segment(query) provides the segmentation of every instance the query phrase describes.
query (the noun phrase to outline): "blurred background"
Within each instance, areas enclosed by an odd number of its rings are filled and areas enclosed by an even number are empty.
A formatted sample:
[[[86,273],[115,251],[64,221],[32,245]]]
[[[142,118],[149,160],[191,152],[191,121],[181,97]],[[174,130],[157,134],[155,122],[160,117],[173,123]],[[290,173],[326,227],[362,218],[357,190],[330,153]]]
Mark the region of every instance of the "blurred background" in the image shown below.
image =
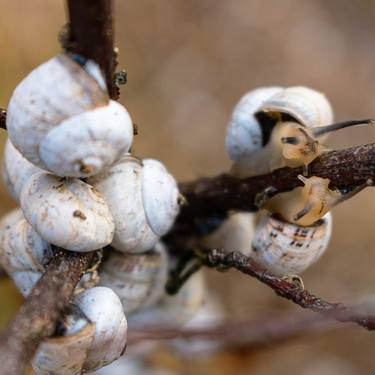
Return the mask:
[[[140,129],[135,144],[135,152],[141,156],[151,156],[162,160],[180,181],[227,171],[230,163],[224,149],[225,128],[233,106],[247,90],[266,85],[306,85],[324,92],[331,101],[338,120],[375,117],[375,45],[375,0],[245,0],[227,1],[205,0],[152,0],[118,1],[115,12],[117,45],[120,50],[120,67],[128,71],[128,83],[122,90],[121,102],[126,106]],[[350,325],[342,325],[340,329],[327,333],[319,333],[256,351],[223,353],[196,359],[179,359],[162,349],[151,359],[156,363],[168,366],[180,374],[290,374],[373,374],[375,370],[373,352],[374,334]],[[375,290],[375,275],[372,268],[375,257],[375,235],[372,220],[375,215],[375,202],[372,188],[334,210],[334,232],[330,248],[320,261],[303,274],[306,288],[330,301],[351,301],[362,295],[372,295]],[[57,35],[65,20],[64,2],[53,0],[0,0],[0,107],[6,108],[13,89],[29,71],[59,51]],[[209,287],[222,301],[229,316],[253,319],[284,313],[295,314],[298,307],[277,297],[266,287],[235,272],[221,274],[209,271],[207,277]],[[334,149],[375,142],[375,130],[369,127],[358,127],[333,134],[328,145]],[[7,279],[0,282],[0,327],[4,327],[23,300]],[[8,211],[16,205],[2,186],[0,192],[0,214]],[[7,135],[3,130],[0,134],[2,148]]]

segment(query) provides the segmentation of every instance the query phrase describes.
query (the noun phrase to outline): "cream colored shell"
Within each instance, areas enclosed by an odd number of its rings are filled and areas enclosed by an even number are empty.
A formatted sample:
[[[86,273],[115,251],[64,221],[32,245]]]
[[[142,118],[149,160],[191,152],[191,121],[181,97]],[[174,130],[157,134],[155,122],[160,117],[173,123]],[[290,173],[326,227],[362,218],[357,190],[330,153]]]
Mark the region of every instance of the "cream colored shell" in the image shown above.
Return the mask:
[[[136,158],[126,155],[104,174],[87,180],[104,195],[113,216],[116,228],[113,240],[111,245],[119,251],[137,253],[149,250],[158,242],[160,236],[165,234],[172,226],[179,209],[177,184],[173,178],[160,163],[151,159],[144,160],[143,164]]]
[[[112,241],[114,230],[114,224],[112,216],[104,199],[98,191],[83,181],[72,178],[65,179],[46,173],[37,173],[30,177],[21,194],[21,207],[26,219],[45,241],[68,250],[81,251],[90,251],[102,248]]]
[[[297,275],[301,273],[318,260],[327,249],[331,235],[332,229],[332,217],[330,213],[326,214],[322,219],[312,226],[308,227],[303,227],[280,220],[268,213],[260,222],[256,230],[252,244],[253,250],[251,256],[254,261],[266,269],[278,276]]]
[[[129,150],[133,139],[133,126],[129,115],[125,108],[118,103],[111,101],[99,82],[80,65],[71,59],[68,55],[60,54],[33,70],[16,88],[9,103],[7,118],[7,127],[10,138],[15,147],[30,161],[40,168],[47,169],[60,176],[85,177],[99,173],[116,161],[121,155]]]
[[[126,254],[117,252],[113,250],[103,264],[100,273],[100,285],[111,288],[119,297],[123,306],[125,313],[129,313],[153,305],[160,299],[163,294],[168,274],[168,259],[165,247],[161,243],[157,243],[153,250],[140,254]]]
[[[129,324],[134,328],[139,325],[143,327],[146,325],[159,326],[178,327],[190,321],[198,312],[205,302],[206,287],[202,271],[198,271],[187,281],[176,295],[172,296],[165,294],[157,304],[147,309],[141,310],[129,316]]]
[[[31,163],[25,158],[22,155],[13,145],[9,139],[8,139],[5,145],[3,167],[2,171],[4,180],[7,188],[9,192],[16,201],[19,202],[21,191],[29,177],[35,173],[42,172],[42,170]]]
[[[238,212],[230,214],[229,218],[223,222],[218,229],[201,239],[199,243],[208,248],[218,248],[223,249],[228,252],[239,251],[245,255],[249,256],[252,250],[251,247],[251,243],[254,235],[255,227],[255,216],[253,213]]]
[[[75,315],[70,318],[73,322],[72,327],[66,331],[63,335],[46,339],[39,347],[33,361],[33,367],[37,375],[48,375],[52,374],[65,375],[74,375],[94,371],[113,362],[125,352],[127,338],[127,322],[119,299],[111,289],[102,287],[96,287],[85,291],[75,298],[74,303],[84,316]]]
[[[324,94],[310,88],[301,86],[297,86],[287,88],[270,97],[260,106],[260,110],[265,112],[284,113],[291,116],[303,125],[310,128],[332,124],[333,120],[333,111],[331,106]]]
[[[50,245],[41,238],[24,218],[21,209],[16,209],[11,212],[2,219],[0,223],[0,264],[14,281],[17,287],[24,296],[28,295],[35,284],[39,279],[44,269],[45,264],[52,258],[52,251]]]
[[[282,87],[262,87],[248,92],[242,97],[233,110],[230,121],[227,128],[225,143],[226,149],[229,155],[232,160],[238,160],[244,156],[254,152],[262,147],[263,141],[262,127],[255,115],[263,103],[268,99],[282,90]]]

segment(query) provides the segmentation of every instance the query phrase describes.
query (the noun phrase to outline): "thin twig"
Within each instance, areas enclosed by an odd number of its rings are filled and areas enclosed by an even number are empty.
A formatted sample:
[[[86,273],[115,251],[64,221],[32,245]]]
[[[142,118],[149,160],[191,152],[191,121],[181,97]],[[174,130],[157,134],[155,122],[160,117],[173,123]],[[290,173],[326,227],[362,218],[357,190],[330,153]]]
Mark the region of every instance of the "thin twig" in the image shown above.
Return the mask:
[[[233,268],[241,272],[257,279],[275,291],[278,296],[288,299],[303,308],[311,310],[335,319],[341,322],[353,322],[369,330],[375,330],[375,314],[373,315],[360,313],[356,310],[339,303],[334,303],[328,302],[323,299],[312,294],[310,292],[280,278],[263,269],[248,257],[237,251],[231,253],[227,253],[222,250],[213,249],[207,253],[204,263],[210,267],[221,267],[223,266]]]
[[[19,375],[24,374],[26,367],[36,350],[42,339],[54,333],[55,327],[57,322],[68,303],[74,289],[80,278],[88,267],[93,263],[96,258],[95,253],[69,253],[59,250],[48,266],[47,270],[33,289],[18,313],[16,317],[9,326],[4,334],[0,339],[0,351],[1,375]]]

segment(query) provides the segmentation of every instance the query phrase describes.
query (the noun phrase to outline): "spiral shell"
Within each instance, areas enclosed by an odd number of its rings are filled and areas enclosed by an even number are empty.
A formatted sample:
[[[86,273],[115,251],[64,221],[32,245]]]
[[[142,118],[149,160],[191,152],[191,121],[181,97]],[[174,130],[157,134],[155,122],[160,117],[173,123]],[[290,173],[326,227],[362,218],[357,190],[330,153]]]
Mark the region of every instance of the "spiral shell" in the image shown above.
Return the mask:
[[[0,264],[11,277],[14,281],[17,287],[25,297],[28,295],[35,284],[39,279],[44,269],[45,264],[52,258],[52,251],[50,245],[41,238],[24,218],[21,209],[16,209],[4,217],[0,223]]]
[[[172,225],[179,211],[178,198],[178,190],[176,182],[161,163],[155,160],[147,159],[142,163],[136,158],[126,155],[105,174],[91,178],[87,181],[103,194],[113,216],[116,227],[112,245],[115,249],[125,252],[137,253],[149,250],[158,242],[160,236],[166,234]]]
[[[271,113],[287,114],[301,124],[309,128],[328,125],[333,122],[333,112],[330,104],[325,95],[307,87],[298,86],[287,88],[266,99],[259,109],[261,111]]]
[[[164,295],[157,304],[147,309],[140,310],[129,316],[129,323],[132,327],[148,325],[162,326],[165,325],[169,327],[177,327],[188,322],[194,317],[205,302],[205,297],[206,287],[202,271],[200,271],[191,276],[190,278],[183,286],[177,294],[173,296],[168,295]]]
[[[103,263],[100,274],[100,285],[111,288],[119,297],[122,303],[125,313],[129,313],[139,309],[148,307],[157,302],[163,295],[168,273],[168,261],[166,249],[161,243],[157,243],[153,250],[140,254],[129,254],[119,253],[115,251],[111,252],[108,259]]]
[[[37,173],[30,177],[21,194],[21,206],[25,217],[35,230],[45,241],[68,250],[79,251],[89,251],[99,249],[107,245],[112,241],[114,230],[113,218],[106,203],[101,194],[88,184],[80,180],[71,178],[65,179],[46,173]]]
[[[282,221],[268,212],[257,227],[254,238],[252,243],[253,251],[251,255],[254,261],[268,270],[278,276],[297,275],[305,270],[320,258],[327,248],[332,232],[332,217],[330,213],[326,214],[322,219],[311,226],[307,227],[303,227]]]
[[[86,177],[99,173],[115,162],[121,155],[129,150],[133,139],[133,128],[131,119],[125,108],[118,103],[111,101],[99,82],[82,67],[66,54],[60,54],[33,70],[16,88],[9,103],[7,119],[7,127],[12,143],[27,159],[40,168],[48,170],[60,176],[77,177]],[[90,62],[90,66],[95,63]]]
[[[8,139],[5,146],[3,168],[3,178],[5,182],[7,188],[9,192],[16,201],[19,202],[21,192],[23,187],[30,176],[43,170],[35,166],[26,159],[22,155],[13,145],[9,139]]]
[[[262,125],[255,116],[256,113],[265,101],[276,94],[283,90],[281,87],[263,87],[248,92],[243,96],[235,107],[232,114],[227,130],[225,142],[226,149],[229,155],[232,160],[238,160],[245,155],[249,155],[262,147],[264,143]]]
[[[122,355],[126,347],[127,337],[127,322],[119,299],[111,289],[102,287],[97,287],[87,290],[74,299],[74,303],[82,315],[75,314],[70,329],[64,331],[62,336],[55,337],[47,339],[40,345],[33,362],[33,367],[37,375],[57,374],[62,375],[73,375],[96,370],[114,361]]]

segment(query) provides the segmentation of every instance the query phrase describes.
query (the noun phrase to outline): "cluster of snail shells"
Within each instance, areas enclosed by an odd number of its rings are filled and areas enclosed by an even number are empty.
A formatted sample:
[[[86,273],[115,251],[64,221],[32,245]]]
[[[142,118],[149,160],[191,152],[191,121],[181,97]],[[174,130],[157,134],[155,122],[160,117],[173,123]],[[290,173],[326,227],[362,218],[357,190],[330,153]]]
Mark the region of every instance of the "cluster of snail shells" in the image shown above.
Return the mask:
[[[320,148],[316,147],[315,152],[311,157],[306,158],[304,152],[300,152],[301,157],[295,157],[298,153],[298,145],[283,145],[283,137],[294,137],[296,130],[311,137],[315,145],[319,146],[319,142],[313,138],[312,129],[331,124],[333,120],[333,114],[330,104],[323,94],[306,87],[264,87],[249,92],[244,95],[234,109],[227,129],[226,140],[226,149],[233,162],[231,173],[241,178],[268,173],[277,168],[285,166],[306,166],[319,154]],[[267,202],[264,207],[267,211],[258,221],[251,241],[247,243],[247,253],[258,263],[277,275],[282,276],[301,273],[317,260],[327,248],[332,229],[332,217],[329,211],[339,198],[340,193],[329,190],[328,185],[329,181],[318,177],[305,178],[299,177],[305,185],[288,193],[278,194]],[[245,229],[249,233],[253,228]]]
[[[161,163],[153,159],[140,160],[127,154],[133,142],[133,124],[127,111],[122,105],[109,99],[99,67],[89,60],[84,63],[67,54],[60,54],[33,70],[15,89],[8,108],[7,125],[9,136],[5,149],[3,176],[8,190],[21,207],[5,217],[0,224],[0,262],[23,294],[27,296],[44,271],[46,265],[53,255],[53,245],[67,250],[84,252],[106,248],[100,285],[87,290],[99,282],[100,277],[87,283],[92,271],[85,275],[76,289],[76,296],[73,303],[82,314],[69,317],[72,330],[66,330],[41,345],[33,365],[37,374],[78,374],[102,367],[119,357],[125,349],[127,327],[125,314],[149,307],[164,298],[164,290],[168,269],[168,260],[165,249],[158,241],[170,229],[179,211],[179,194],[176,182]],[[87,320],[82,325],[82,316]]]

